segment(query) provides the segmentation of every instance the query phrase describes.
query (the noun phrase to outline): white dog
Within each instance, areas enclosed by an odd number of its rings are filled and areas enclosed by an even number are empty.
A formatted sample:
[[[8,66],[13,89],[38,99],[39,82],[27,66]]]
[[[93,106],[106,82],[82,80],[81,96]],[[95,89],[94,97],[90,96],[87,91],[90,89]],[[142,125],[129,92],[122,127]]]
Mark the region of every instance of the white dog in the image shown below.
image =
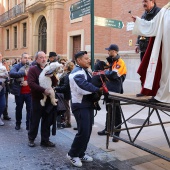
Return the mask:
[[[48,88],[49,89],[50,87],[50,94],[49,96],[51,100],[51,103],[55,106],[58,104],[55,102],[59,101],[55,98],[55,93],[52,87],[52,81],[50,77],[48,76],[51,75],[55,72],[56,73],[62,69],[63,65],[58,63],[59,62],[52,62],[51,64],[46,66],[42,71],[39,76],[39,82],[40,86],[46,89]],[[40,102],[42,106],[45,106],[45,104],[47,97],[44,93],[43,95],[44,97]]]
[[[5,66],[1,65],[3,66],[0,66],[0,80],[3,84],[5,82],[8,77],[8,71],[7,71]],[[0,92],[3,88],[0,84]]]

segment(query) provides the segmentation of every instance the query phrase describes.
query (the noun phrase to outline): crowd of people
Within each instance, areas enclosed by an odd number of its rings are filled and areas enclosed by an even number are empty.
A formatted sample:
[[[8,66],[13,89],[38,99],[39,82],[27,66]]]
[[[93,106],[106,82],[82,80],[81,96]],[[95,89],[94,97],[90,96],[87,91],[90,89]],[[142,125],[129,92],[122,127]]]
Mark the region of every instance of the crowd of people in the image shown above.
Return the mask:
[[[38,51],[35,55],[35,59],[31,64],[27,62],[29,57],[28,53],[23,53],[19,63],[14,64],[10,70],[6,67],[4,73],[1,69],[3,70],[5,65],[2,59],[2,55],[0,52],[0,126],[5,125],[1,118],[2,114],[4,120],[9,120],[11,119],[8,114],[8,94],[9,92],[15,95],[16,111],[15,115],[16,119],[16,124],[15,129],[18,130],[21,128],[22,114],[23,104],[26,103],[26,130],[28,130],[28,146],[33,147],[35,146],[35,140],[38,134],[39,125],[41,120],[41,140],[40,145],[44,147],[55,147],[54,143],[50,141],[50,126],[54,126],[52,134],[55,134],[55,125],[58,116],[62,117],[62,121],[63,127],[68,128],[72,127],[71,122],[71,111],[75,117],[77,128],[76,126],[77,131],[71,147],[66,156],[68,159],[74,166],[81,167],[83,162],[92,162],[93,158],[85,153],[89,142],[94,122],[94,103],[98,102],[94,96],[106,92],[106,88],[110,91],[122,94],[123,92],[123,83],[126,77],[127,71],[126,64],[120,56],[119,53],[119,48],[117,44],[112,44],[107,48],[104,49],[108,51],[108,56],[105,61],[96,60],[95,67],[94,65],[95,71],[105,75],[109,81],[106,81],[106,87],[101,84],[98,85],[93,83],[93,76],[98,74],[91,71],[91,61],[86,51],[80,51],[74,55],[74,62],[68,61],[64,59],[59,59],[58,55],[54,52],[50,52],[48,60],[45,53],[42,51]],[[167,90],[169,86],[169,79],[167,79],[169,72],[168,62],[164,61],[169,59],[167,52],[163,52],[161,56],[159,56],[160,53],[159,49],[165,50],[164,46],[168,47],[167,43],[169,36],[169,25],[167,28],[167,23],[169,23],[169,14],[170,4],[166,5],[163,9],[157,8],[155,0],[144,0],[142,1],[145,12],[141,19],[137,17],[133,16],[132,17],[135,24],[134,33],[142,36],[138,36],[136,52],[140,52],[141,62],[148,56],[148,42],[150,46],[150,40],[146,37],[156,36],[152,52],[150,52],[152,58],[156,63],[158,57],[162,59],[162,70],[165,74],[160,78],[160,87],[155,97],[158,101],[169,102],[169,91]],[[52,63],[54,62],[58,62],[62,64],[62,71],[58,72],[57,75],[53,72],[46,76],[50,77],[52,84],[50,88],[44,88],[39,85],[39,75],[48,63]],[[52,87],[56,94],[62,94],[65,109],[62,115],[57,106],[51,106],[49,96]],[[116,106],[115,126],[119,129],[121,129],[121,108]],[[45,106],[41,105],[40,100],[43,98],[43,94],[48,95]],[[107,135],[107,120],[104,130],[98,132],[98,135]],[[118,142],[118,138],[113,138],[112,142]],[[11,88],[8,89],[9,81],[11,79]],[[106,95],[105,100],[106,103],[110,102]],[[119,136],[121,132],[116,132],[114,136]],[[164,30],[160,27],[160,23],[164,26]],[[161,36],[163,42],[161,46],[160,36]],[[106,105],[106,118],[108,109]],[[137,95],[139,97],[143,95],[142,93]],[[148,79],[149,75],[146,75],[146,80]],[[58,97],[58,105],[60,101]],[[148,25],[152,25],[149,28]],[[150,84],[144,86],[150,86]],[[155,54],[157,54],[155,59]]]
[[[12,93],[15,97],[15,101],[16,105],[15,112],[16,123],[15,128],[17,130],[21,129],[22,117],[22,109],[25,102],[26,108],[26,129],[28,132],[28,146],[33,147],[35,146],[35,140],[38,134],[39,125],[41,121],[41,140],[40,145],[44,147],[55,147],[54,143],[50,141],[50,127],[55,124],[54,122],[61,120],[62,128],[71,128],[71,112],[72,112],[77,123],[76,129],[78,130],[70,150],[67,155],[67,157],[73,165],[80,167],[83,161],[90,162],[94,159],[86,154],[85,154],[92,130],[92,127],[94,123],[94,106],[93,95],[97,92],[103,93],[103,86],[98,87],[94,85],[91,80],[92,78],[92,71],[90,68],[91,62],[86,51],[81,51],[74,55],[75,60],[74,62],[63,59],[59,59],[55,52],[51,52],[50,51],[48,61],[45,53],[42,51],[38,51],[35,55],[35,60],[31,63],[28,62],[30,56],[26,53],[22,53],[19,63],[14,64],[5,77],[0,75],[0,78],[6,79],[8,83],[4,82],[0,79],[0,84],[2,87],[0,94],[0,117],[6,108],[6,113],[3,118],[7,120],[11,119],[7,113],[8,108],[6,107],[8,102],[5,94]],[[119,48],[116,44],[112,44],[109,48],[107,48],[109,56],[107,59],[107,63],[103,61],[97,60],[95,64],[95,68],[101,66],[97,71],[103,70],[110,80],[107,86],[109,90],[119,93],[123,93],[123,88],[122,84],[126,76],[126,66],[124,62],[118,54]],[[49,64],[54,62],[58,62],[63,65],[61,70],[56,73],[58,74],[52,73],[49,75],[52,82],[52,86],[46,89],[40,86],[39,81],[39,76],[43,69]],[[63,100],[65,108],[64,112],[57,111],[57,106],[50,106],[50,97],[47,97],[45,106],[42,106],[40,100],[43,98],[43,94],[50,96],[50,88],[53,88],[56,94],[63,94]],[[121,117],[119,109],[117,109],[117,123],[121,123]],[[3,65],[2,60],[2,54],[0,54],[0,69]],[[11,83],[9,92],[6,90],[7,84]],[[0,125],[3,126],[4,122],[0,118]],[[55,134],[56,129],[54,128],[52,134]],[[60,120],[56,118],[60,116]],[[119,142],[115,140],[112,142]]]

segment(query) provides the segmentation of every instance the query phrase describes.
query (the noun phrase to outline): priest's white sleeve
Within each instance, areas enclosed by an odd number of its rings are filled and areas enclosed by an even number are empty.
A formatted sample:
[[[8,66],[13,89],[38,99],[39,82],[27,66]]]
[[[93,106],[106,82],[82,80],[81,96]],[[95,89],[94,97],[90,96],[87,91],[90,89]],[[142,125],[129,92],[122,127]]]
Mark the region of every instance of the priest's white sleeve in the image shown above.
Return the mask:
[[[138,17],[137,17],[135,22],[133,31],[131,32],[134,34],[143,36],[150,37],[156,36],[158,30],[159,22],[159,15],[157,15],[153,20],[149,21],[147,21]]]

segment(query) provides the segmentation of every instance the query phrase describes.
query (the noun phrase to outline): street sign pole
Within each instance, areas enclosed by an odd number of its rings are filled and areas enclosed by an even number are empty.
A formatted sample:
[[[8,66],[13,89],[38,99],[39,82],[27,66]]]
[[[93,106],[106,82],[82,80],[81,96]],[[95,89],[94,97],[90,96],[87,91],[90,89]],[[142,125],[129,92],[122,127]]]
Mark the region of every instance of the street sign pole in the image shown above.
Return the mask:
[[[91,9],[90,8],[91,11],[91,67],[93,71],[94,69],[94,0],[91,0],[91,5],[90,3]]]

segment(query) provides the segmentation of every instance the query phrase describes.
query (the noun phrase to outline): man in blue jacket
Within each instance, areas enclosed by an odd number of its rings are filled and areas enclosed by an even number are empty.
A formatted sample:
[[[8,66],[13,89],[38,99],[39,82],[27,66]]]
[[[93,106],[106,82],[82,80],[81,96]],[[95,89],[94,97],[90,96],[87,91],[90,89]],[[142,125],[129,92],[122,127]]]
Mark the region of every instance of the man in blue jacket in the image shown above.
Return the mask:
[[[82,161],[86,162],[90,162],[93,161],[93,158],[85,154],[90,137],[92,129],[93,120],[94,116],[93,111],[93,102],[91,99],[94,92],[102,91],[104,89],[96,87],[92,84],[90,83],[91,79],[91,76],[87,69],[90,67],[90,60],[88,56],[86,51],[79,51],[75,56],[76,66],[70,74],[69,77],[71,93],[71,107],[77,123],[78,132],[75,137],[70,150],[69,151],[67,155],[67,157],[74,166],[81,167],[82,165]]]
[[[9,74],[11,78],[14,78],[14,82],[13,85],[11,89],[11,93],[15,95],[16,109],[16,124],[15,129],[17,130],[21,129],[20,128],[22,117],[22,110],[24,102],[26,103],[26,112],[27,110],[26,119],[26,130],[29,130],[29,121],[31,105],[31,96],[30,89],[27,82],[27,73],[29,71],[25,69],[21,70],[21,67],[23,67],[27,65],[29,56],[27,53],[23,53],[21,56],[21,62],[17,64],[13,65],[12,69],[11,69]],[[20,81],[17,79],[22,78],[22,80]]]

